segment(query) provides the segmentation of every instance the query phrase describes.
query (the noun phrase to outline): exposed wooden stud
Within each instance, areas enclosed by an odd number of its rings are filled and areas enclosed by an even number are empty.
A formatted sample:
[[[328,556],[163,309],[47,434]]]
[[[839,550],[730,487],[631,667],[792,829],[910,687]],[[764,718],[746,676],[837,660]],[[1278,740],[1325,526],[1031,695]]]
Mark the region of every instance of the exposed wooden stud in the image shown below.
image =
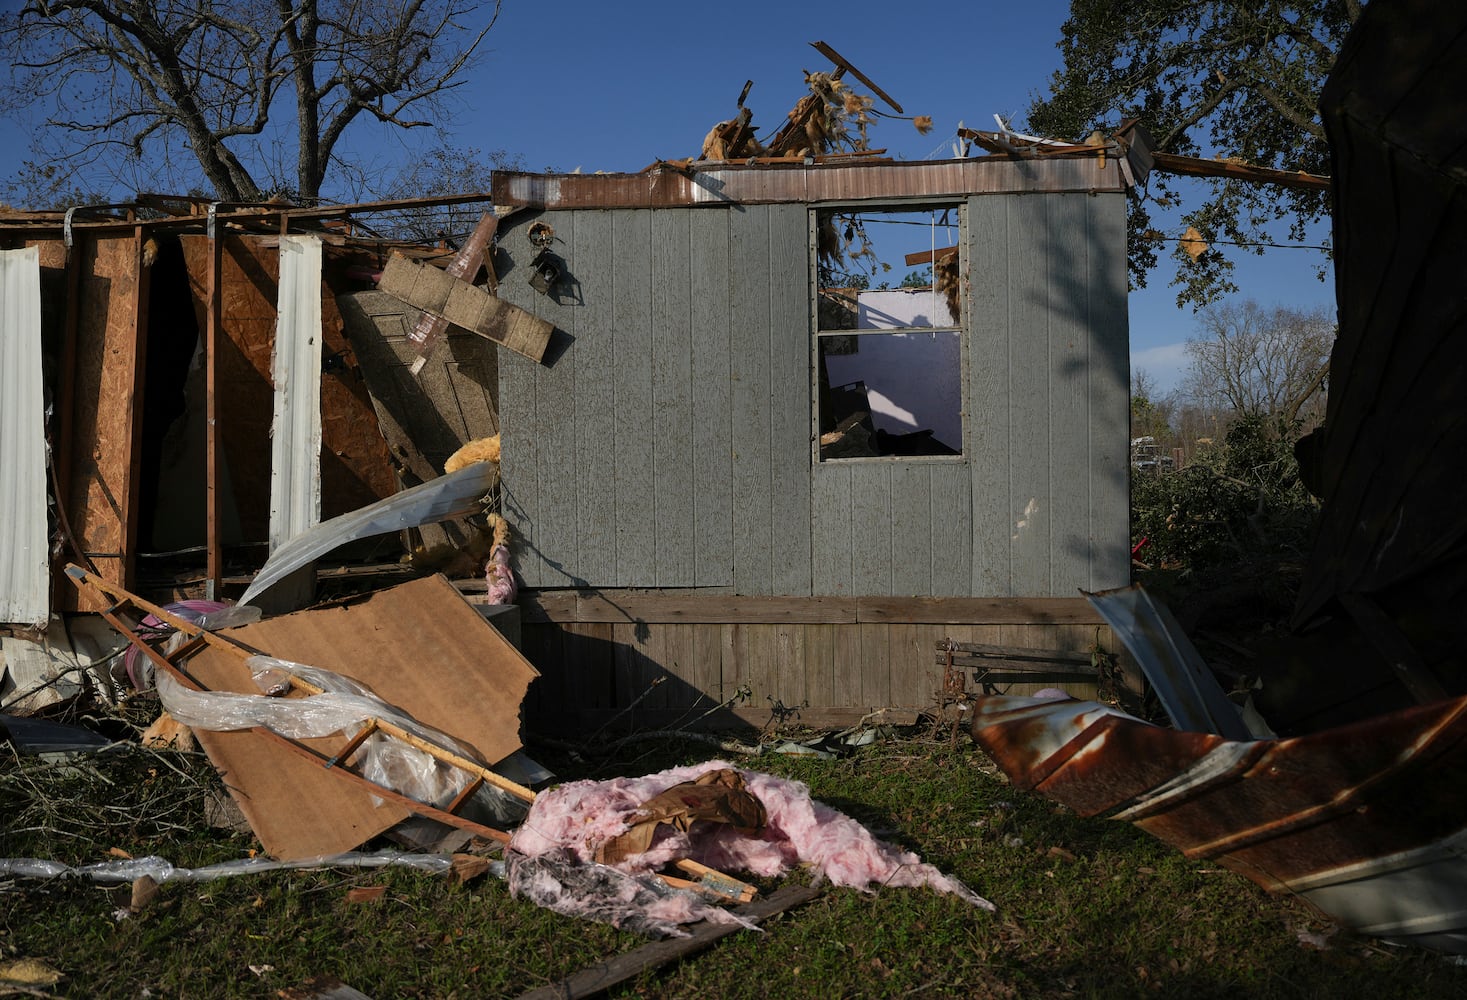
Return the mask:
[[[223,235],[218,228],[220,224],[211,206],[208,227],[208,256],[205,310],[205,434],[206,562],[205,594],[208,599],[217,600],[222,592],[223,556],[221,536],[222,494],[220,487],[220,433],[218,425],[217,385],[219,346],[222,334],[222,251]]]
[[[868,77],[822,40],[810,44],[843,70],[848,71],[884,101],[899,114],[905,114],[903,108]]]

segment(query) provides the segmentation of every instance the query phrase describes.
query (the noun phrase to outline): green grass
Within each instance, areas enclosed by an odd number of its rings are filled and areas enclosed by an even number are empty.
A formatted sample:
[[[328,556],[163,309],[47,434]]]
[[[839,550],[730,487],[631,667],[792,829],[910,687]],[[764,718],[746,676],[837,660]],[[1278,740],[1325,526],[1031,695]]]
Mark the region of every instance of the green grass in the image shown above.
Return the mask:
[[[646,972],[609,995],[626,997],[1164,997],[1452,997],[1467,995],[1467,971],[1436,955],[1334,933],[1323,951],[1301,944],[1298,933],[1330,928],[1297,900],[1275,898],[1216,865],[1191,862],[1126,824],[1079,818],[1042,798],[1012,789],[976,748],[944,737],[895,739],[833,762],[768,755],[738,764],[806,781],[816,796],[961,879],[1000,907],[996,915],[924,890],[887,889],[868,895],[840,888],[768,922],[763,933],[737,933],[677,965]],[[373,997],[510,997],[641,945],[646,939],[550,913],[509,897],[503,884],[488,877],[462,886],[442,876],[392,869],[274,872],[195,884],[169,883],[143,912],[116,919],[131,890],[66,880],[18,882],[0,894],[0,959],[38,958],[66,974],[55,994],[80,997],[269,997],[316,976],[334,976]],[[158,793],[159,781],[190,792],[182,775],[139,752],[95,765],[113,784],[73,778],[92,798],[62,796],[62,808],[86,811],[36,824],[35,782],[16,782],[13,760],[0,759],[0,857],[41,854],[74,864],[102,860],[109,846],[192,865],[239,858],[252,846],[251,838],[205,831],[201,809],[179,824],[185,806]],[[705,747],[680,745],[634,759],[576,762],[538,754],[565,778],[641,773],[710,756]],[[386,887],[375,902],[351,902],[347,893],[362,885]],[[139,795],[171,818],[161,826],[139,812]],[[82,829],[94,817],[104,821],[94,834]],[[181,769],[196,776],[198,760]]]

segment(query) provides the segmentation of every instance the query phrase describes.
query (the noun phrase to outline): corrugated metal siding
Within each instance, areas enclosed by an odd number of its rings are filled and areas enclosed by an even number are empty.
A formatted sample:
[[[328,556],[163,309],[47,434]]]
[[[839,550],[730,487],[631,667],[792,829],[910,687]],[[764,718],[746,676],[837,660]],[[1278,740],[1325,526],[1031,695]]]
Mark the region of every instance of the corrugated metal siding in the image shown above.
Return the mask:
[[[41,338],[40,260],[38,247],[0,251],[0,467],[6,471],[0,479],[0,623],[32,624],[48,621],[50,611],[47,530],[47,500]]]

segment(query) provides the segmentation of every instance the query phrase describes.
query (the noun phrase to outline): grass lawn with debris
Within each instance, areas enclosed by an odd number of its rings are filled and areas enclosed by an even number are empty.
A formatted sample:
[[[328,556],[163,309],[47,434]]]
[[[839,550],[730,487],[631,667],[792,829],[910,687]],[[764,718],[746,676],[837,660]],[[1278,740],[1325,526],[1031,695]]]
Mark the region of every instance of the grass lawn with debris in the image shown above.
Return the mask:
[[[1350,936],[1293,899],[1275,898],[1215,864],[1192,862],[1124,823],[1084,819],[1011,785],[967,738],[918,732],[893,738],[833,761],[765,754],[731,763],[807,782],[815,796],[967,883],[998,906],[996,915],[927,890],[885,889],[870,895],[829,887],[814,901],[766,921],[762,932],[740,931],[676,964],[643,972],[607,995],[625,997],[1136,997],[1457,997],[1467,995],[1467,968],[1436,954]],[[54,985],[24,985],[23,994],[86,997],[272,997],[320,976],[335,978],[371,997],[510,998],[647,943],[642,937],[551,913],[512,897],[492,875],[465,882],[407,869],[272,871],[198,883],[166,882],[152,902],[133,912],[131,885],[0,877],[0,969],[16,959],[33,959],[62,974]],[[251,837],[207,829],[201,792],[214,778],[202,755],[126,747],[62,765],[45,765],[0,749],[0,857],[42,857],[77,865],[125,855],[159,855],[182,868],[238,859],[257,847]],[[717,755],[709,746],[677,742],[645,756],[578,760],[530,747],[562,779],[640,774]],[[768,893],[780,883],[755,880]]]

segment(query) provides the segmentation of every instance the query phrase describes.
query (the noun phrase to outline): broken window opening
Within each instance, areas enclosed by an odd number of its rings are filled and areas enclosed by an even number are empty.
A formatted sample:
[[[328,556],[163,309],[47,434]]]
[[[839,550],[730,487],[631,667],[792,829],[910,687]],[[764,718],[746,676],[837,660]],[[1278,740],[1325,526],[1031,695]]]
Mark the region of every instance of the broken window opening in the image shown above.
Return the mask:
[[[813,212],[815,297],[813,310],[818,461],[889,457],[961,457],[963,445],[963,292],[961,204],[930,207],[870,210],[851,207],[822,209]]]

